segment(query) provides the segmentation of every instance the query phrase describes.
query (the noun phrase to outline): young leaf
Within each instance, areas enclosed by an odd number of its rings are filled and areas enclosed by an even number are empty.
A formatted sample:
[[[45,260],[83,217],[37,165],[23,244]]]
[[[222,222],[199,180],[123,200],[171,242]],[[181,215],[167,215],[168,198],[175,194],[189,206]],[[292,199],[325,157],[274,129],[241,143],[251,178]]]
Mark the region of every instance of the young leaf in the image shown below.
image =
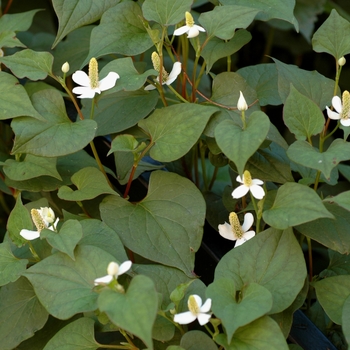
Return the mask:
[[[118,195],[115,191],[111,189],[107,182],[105,177],[99,169],[92,167],[87,167],[80,170],[71,177],[72,183],[79,189],[75,190],[67,186],[63,186],[59,188],[58,194],[57,194],[59,198],[70,201],[80,201],[92,199],[102,194],[113,194]]]
[[[6,31],[14,31],[16,32],[21,31],[25,31],[29,29],[33,21],[33,17],[37,12],[41,11],[40,9],[36,9],[30,11],[12,14],[4,14],[0,19],[0,33]]]
[[[52,48],[54,48],[67,34],[76,29],[95,22],[100,19],[102,14],[107,10],[120,2],[120,0],[100,0],[97,2],[93,0],[87,0],[83,2],[76,0],[67,1],[63,0],[53,0],[53,6],[59,21],[59,26],[56,38]]]
[[[314,34],[312,40],[313,50],[317,52],[325,52],[335,57],[336,60],[350,53],[350,25],[349,21],[340,16],[334,8],[325,22],[323,23]]]
[[[188,180],[174,173],[155,171],[151,175],[147,196],[139,203],[133,204],[118,196],[108,197],[104,199],[100,206],[101,217],[105,223],[118,233],[124,245],[136,253],[150,260],[178,268],[189,276],[193,276],[194,253],[198,250],[202,236],[202,230],[205,214],[205,203],[198,189]]]
[[[213,350],[217,350],[217,347],[214,341],[205,333],[201,331],[197,330],[193,330],[187,332],[182,336],[180,344],[181,345],[181,349],[198,349]],[[178,349],[173,349],[176,350]]]
[[[268,210],[264,211],[263,216],[264,221],[271,226],[280,229],[284,229],[321,218],[333,218],[333,215],[324,207],[320,198],[311,188],[300,184],[288,182],[281,186],[278,190],[273,206]]]
[[[323,114],[317,105],[311,100],[297,91],[291,83],[290,92],[285,102],[283,113],[284,122],[291,132],[295,134],[297,140],[301,140],[310,139],[312,135],[316,135],[322,132],[325,122]]]
[[[35,293],[31,284],[23,276],[15,282],[2,287],[0,291],[0,341],[2,349],[14,349],[24,340],[33,336],[35,332],[44,326],[48,318],[48,313],[39,301]]]
[[[237,125],[232,120],[225,120],[218,125],[215,130],[215,137],[219,146],[227,157],[235,163],[239,174],[243,174],[247,161],[255,152],[266,138],[270,127],[270,121],[264,112],[255,112],[250,115],[245,129]]]
[[[158,0],[145,0],[142,7],[143,16],[149,21],[154,21],[164,26],[174,25],[183,20],[185,16],[185,12],[190,10],[193,0],[162,0],[161,2]]]
[[[273,300],[273,305],[269,313],[272,314],[282,311],[291,305],[302,288],[306,277],[306,270],[305,263],[302,251],[291,229],[281,231],[271,228],[269,228],[245,243],[241,246],[230,251],[221,259],[215,270],[215,281],[222,278],[231,279],[234,283],[236,290],[244,290],[245,286],[256,283],[264,287],[271,293]]]
[[[198,140],[212,114],[219,110],[215,107],[203,106],[196,104],[177,104],[162,109],[158,109],[150,116],[146,119],[140,121],[138,125],[149,134],[154,144],[150,152],[150,156],[154,159],[161,162],[170,162],[184,156]]]
[[[98,298],[98,306],[101,312],[105,312],[113,323],[119,327],[141,338],[150,350],[153,350],[152,335],[152,329],[156,317],[158,306],[158,297],[152,280],[148,277],[140,275],[136,275],[132,280],[125,294],[106,289],[101,292]]]

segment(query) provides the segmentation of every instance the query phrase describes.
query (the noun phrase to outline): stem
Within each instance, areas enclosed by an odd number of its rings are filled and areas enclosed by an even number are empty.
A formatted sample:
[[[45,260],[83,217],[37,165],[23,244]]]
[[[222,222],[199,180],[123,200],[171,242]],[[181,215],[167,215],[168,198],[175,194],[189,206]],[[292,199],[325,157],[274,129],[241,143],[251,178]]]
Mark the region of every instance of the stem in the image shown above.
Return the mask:
[[[29,249],[31,252],[35,260],[38,262],[41,260],[37,253],[36,252],[31,242],[29,241],[28,240]]]
[[[314,185],[314,189],[315,191],[317,190],[320,178],[321,173],[318,169],[316,176]]]
[[[130,348],[130,346],[128,345],[107,345],[101,344],[96,342],[96,344],[100,347],[98,348],[113,349],[120,349],[137,350],[140,349],[136,347]]]
[[[308,246],[308,250],[309,268],[309,281],[312,282],[313,276],[313,267],[312,250],[312,246],[311,239],[308,237],[306,237]]]
[[[189,103],[189,101],[188,101],[184,98],[170,85],[168,85],[169,89],[183,102],[185,103]]]
[[[231,56],[227,56],[227,72],[231,72]]]
[[[78,205],[82,210],[86,216],[90,218],[91,217],[84,207],[82,202],[80,201],[75,202],[78,204]]]
[[[260,230],[260,218],[258,216],[258,209],[257,204],[254,197],[250,191],[250,193],[251,201],[254,207],[254,208],[256,215],[257,219],[256,230],[256,234],[258,234]]]
[[[13,0],[9,0],[6,6],[6,7],[3,12],[3,15],[7,13],[9,10],[12,4]]]
[[[211,180],[209,184],[208,189],[211,190],[215,182],[217,174],[218,174],[219,167],[215,167],[214,170]]]
[[[206,323],[204,326],[209,334],[210,334],[213,339],[214,334],[207,325]]]
[[[207,191],[209,188],[206,173],[205,155],[206,148],[202,141],[200,140],[199,146],[200,148],[200,153],[201,161],[202,173],[204,189]]]
[[[246,123],[245,112],[243,109],[241,112],[241,118],[243,126],[243,130],[247,129],[246,128]]]

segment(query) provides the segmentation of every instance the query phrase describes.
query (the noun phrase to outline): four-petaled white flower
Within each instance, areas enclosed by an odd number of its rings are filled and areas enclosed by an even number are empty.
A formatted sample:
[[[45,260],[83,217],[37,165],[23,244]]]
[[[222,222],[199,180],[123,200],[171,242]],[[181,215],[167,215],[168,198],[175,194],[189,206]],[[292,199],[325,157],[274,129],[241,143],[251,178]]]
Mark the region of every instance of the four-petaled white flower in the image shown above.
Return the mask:
[[[211,314],[207,314],[210,310],[211,306],[211,302],[212,302],[210,298],[206,300],[206,301],[202,306],[202,298],[197,295],[190,295],[188,301],[188,305],[189,311],[174,315],[174,321],[180,324],[188,324],[192,322],[197,318],[200,325],[204,325],[209,322],[210,318],[211,318]]]
[[[242,92],[240,90],[240,96],[238,100],[237,107],[238,110],[240,111],[244,111],[248,109],[248,106]]]
[[[173,83],[181,72],[182,66],[180,62],[175,62],[171,71],[169,75],[163,66],[162,69],[162,85],[167,84],[165,85],[169,85]],[[159,72],[160,72],[160,60],[159,56],[156,52],[152,52],[152,62],[155,70]],[[148,85],[143,89],[148,90],[152,90],[157,88],[155,86],[150,84],[151,85]],[[160,80],[159,75],[156,79],[157,82],[160,83]]]
[[[218,226],[219,232],[221,236],[227,239],[231,240],[236,241],[235,248],[241,245],[248,240],[255,236],[255,231],[249,231],[254,221],[254,216],[250,213],[246,213],[244,217],[244,222],[242,226],[241,226],[238,218],[236,213],[232,212],[229,217],[230,224],[226,223]]]
[[[205,32],[206,30],[202,27],[195,24],[194,25],[194,20],[192,16],[189,12],[186,12],[185,15],[186,21],[186,25],[179,28],[174,31],[174,36],[178,36],[182,35],[186,33],[188,34],[187,38],[193,38],[198,36],[200,31]]]
[[[81,96],[76,96],[79,98],[93,98],[97,92],[99,94],[103,91],[110,89],[114,87],[119,76],[116,72],[109,72],[107,76],[100,81],[98,75],[98,64],[96,58],[91,58],[89,65],[89,76],[83,71],[77,70],[72,76],[73,81],[81,86],[73,88],[72,92]]]
[[[123,274],[129,270],[131,268],[132,262],[128,260],[124,262],[120,265],[115,262],[110,262],[107,268],[107,275],[96,279],[95,279],[93,284],[98,285],[103,284],[101,285],[109,284],[113,279],[117,279],[117,277]]]
[[[263,181],[258,179],[252,179],[250,173],[247,169],[242,176],[237,176],[236,181],[237,181],[243,184],[242,185],[237,187],[232,193],[233,198],[240,198],[244,196],[250,191],[253,196],[258,199],[262,199],[265,195],[264,189],[259,185],[263,185]]]
[[[332,99],[332,104],[336,112],[331,110],[326,106],[328,116],[330,119],[339,120],[340,118],[340,123],[344,126],[350,126],[350,95],[349,93],[346,89],[343,93],[342,98],[342,102],[339,96],[334,96]]]
[[[39,209],[31,209],[31,215],[32,219],[37,229],[36,231],[24,229],[20,230],[20,235],[27,240],[33,240],[40,237],[40,232],[44,229],[48,229],[55,232],[59,219],[60,218],[55,219],[55,215],[52,209],[47,207],[42,207]]]

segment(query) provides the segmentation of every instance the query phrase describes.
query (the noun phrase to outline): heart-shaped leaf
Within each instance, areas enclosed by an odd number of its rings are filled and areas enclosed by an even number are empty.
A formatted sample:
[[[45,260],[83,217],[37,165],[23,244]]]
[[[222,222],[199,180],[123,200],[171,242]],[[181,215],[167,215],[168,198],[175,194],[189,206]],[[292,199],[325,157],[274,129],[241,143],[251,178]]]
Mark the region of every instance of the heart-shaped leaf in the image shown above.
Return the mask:
[[[79,189],[75,190],[67,186],[60,187],[58,193],[58,197],[65,200],[74,201],[80,201],[92,199],[102,194],[112,194],[119,195],[109,186],[105,177],[99,169],[92,167],[87,167],[80,170],[71,177],[72,183]]]
[[[270,125],[269,119],[264,112],[255,112],[250,115],[245,129],[237,125],[232,120],[225,120],[216,127],[215,132],[215,137],[218,144],[221,149],[226,156],[235,163],[239,174],[243,174],[247,161],[256,151],[265,139],[269,131]]]
[[[35,14],[41,10],[36,9],[30,11],[12,14],[4,14],[0,19],[0,32],[9,31],[25,31],[29,29],[33,21],[33,18]]]
[[[205,333],[201,331],[197,330],[192,330],[194,331],[189,331],[184,334],[181,339],[180,345],[181,345],[180,349],[173,349],[167,348],[167,350],[180,350],[185,349],[183,350],[195,349],[216,350],[217,346],[213,340]]]
[[[227,279],[217,279],[207,288],[206,295],[212,299],[213,303],[212,309],[216,316],[220,318],[226,331],[228,343],[230,343],[234,333],[238,328],[246,325],[268,313],[271,309],[273,304],[273,298],[268,289],[256,283],[251,283],[245,286],[239,292],[236,288],[233,280],[225,278]],[[238,292],[240,296],[236,296]]]
[[[341,193],[336,196],[324,199],[325,202],[329,202],[333,203],[333,202],[337,204],[347,210],[350,211],[350,191],[346,191],[342,193]]]
[[[101,217],[105,223],[118,233],[124,245],[134,252],[151,260],[170,266],[176,267],[185,272],[188,276],[192,276],[194,264],[194,254],[199,248],[202,236],[202,228],[205,216],[205,203],[201,194],[192,182],[174,173],[155,171],[151,175],[147,196],[140,203],[132,204],[118,196],[108,197],[104,199],[100,206]]]
[[[110,289],[106,289],[101,292],[98,299],[98,305],[99,309],[107,314],[111,321],[119,327],[141,338],[148,348],[153,350],[152,333],[153,324],[155,320],[158,308],[158,297],[152,280],[146,276],[138,275],[133,278],[125,294],[114,291]]]
[[[273,206],[268,210],[264,211],[263,216],[264,221],[271,226],[280,229],[284,229],[321,218],[333,218],[333,216],[324,206],[319,196],[310,188],[301,184],[288,182],[281,186],[278,190]]]
[[[311,146],[308,142],[304,141],[297,141],[292,144],[287,151],[288,157],[293,161],[301,165],[321,171],[325,176],[327,180],[330,180],[330,176],[332,169],[336,167],[341,161],[348,160],[350,159],[350,143],[345,141],[341,139],[335,139],[326,151],[322,153],[319,152],[319,150]]]

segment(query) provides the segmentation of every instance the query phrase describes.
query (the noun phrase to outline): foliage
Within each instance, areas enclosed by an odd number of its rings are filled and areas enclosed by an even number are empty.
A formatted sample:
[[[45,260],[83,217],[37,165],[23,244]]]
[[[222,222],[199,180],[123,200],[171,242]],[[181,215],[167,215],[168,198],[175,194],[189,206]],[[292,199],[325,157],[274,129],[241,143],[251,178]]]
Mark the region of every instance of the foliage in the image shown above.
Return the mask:
[[[344,56],[350,53],[350,14],[326,1],[300,0],[196,0],[60,0],[32,2],[25,7],[10,0],[0,3],[0,131],[0,208],[3,238],[0,249],[0,350],[23,349],[153,349],[157,350],[216,349],[285,349],[298,347],[287,343],[294,310],[302,308],[332,322],[325,333],[338,332],[345,348],[350,340],[350,211],[350,94],[340,88],[348,73]],[[198,258],[206,220],[210,238],[206,245],[213,249],[219,241],[227,247],[215,269],[214,277],[197,275],[200,265],[209,266],[209,260]],[[282,52],[294,57],[322,57],[328,67],[310,71],[310,64],[288,60]],[[320,251],[326,263],[319,269],[316,256]],[[266,48],[257,45],[266,33]]]

